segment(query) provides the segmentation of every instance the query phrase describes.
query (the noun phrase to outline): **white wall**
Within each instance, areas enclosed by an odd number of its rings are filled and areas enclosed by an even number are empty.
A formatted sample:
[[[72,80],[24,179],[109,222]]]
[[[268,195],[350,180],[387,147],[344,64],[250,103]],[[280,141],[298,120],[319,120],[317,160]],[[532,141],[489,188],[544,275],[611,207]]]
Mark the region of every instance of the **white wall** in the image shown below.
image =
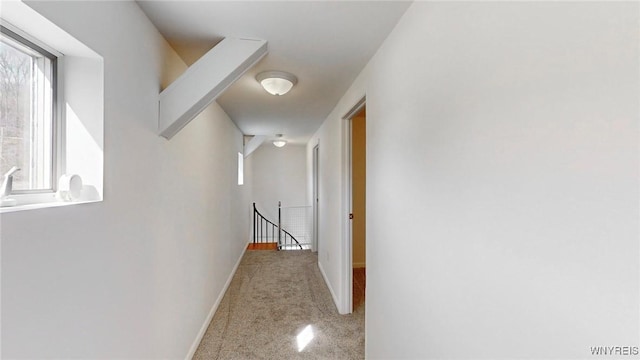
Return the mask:
[[[1,218],[2,274],[2,358],[185,358],[243,250],[249,236],[249,204],[251,185],[237,186],[236,153],[242,150],[242,134],[215,102],[169,142],[157,135],[158,97],[165,58],[163,54],[168,46],[134,2],[36,2],[31,6],[104,57],[105,80],[104,165],[104,201],[97,203],[3,214]]]
[[[304,145],[288,144],[281,148],[275,147],[271,142],[266,141],[247,158],[252,160],[252,172],[253,200],[261,213],[271,220],[277,220],[278,201],[282,201],[282,206],[304,206],[309,204],[306,197],[306,150]]]
[[[367,92],[367,266],[366,353],[368,358],[591,358],[590,346],[639,346],[639,194],[638,151],[639,36],[637,3],[415,2],[307,146],[309,165],[314,144],[321,141],[320,262],[340,306],[344,307],[344,263],[340,194],[342,189],[341,117]]]
[[[307,144],[307,194],[308,202],[312,204],[313,190],[313,150],[315,146],[319,145],[318,218],[318,233],[317,246],[319,267],[340,313],[345,314],[350,312],[351,303],[348,297],[349,288],[343,271],[351,269],[351,255],[343,252],[343,243],[347,241],[345,235],[348,230],[348,219],[344,215],[348,210],[348,205],[343,202],[346,179],[344,175],[347,171],[347,154],[344,142],[345,124],[343,118],[365,95],[365,84],[368,69],[365,68]]]

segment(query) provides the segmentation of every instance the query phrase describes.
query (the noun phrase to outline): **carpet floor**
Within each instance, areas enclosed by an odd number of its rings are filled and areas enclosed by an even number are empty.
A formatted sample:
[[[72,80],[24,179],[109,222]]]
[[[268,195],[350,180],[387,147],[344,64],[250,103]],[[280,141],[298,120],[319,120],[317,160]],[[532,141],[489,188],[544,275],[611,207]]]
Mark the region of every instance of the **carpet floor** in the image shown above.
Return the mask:
[[[317,265],[317,255],[309,251],[247,251],[193,358],[197,360],[206,359],[364,359],[364,306],[359,307],[351,315],[339,315]]]

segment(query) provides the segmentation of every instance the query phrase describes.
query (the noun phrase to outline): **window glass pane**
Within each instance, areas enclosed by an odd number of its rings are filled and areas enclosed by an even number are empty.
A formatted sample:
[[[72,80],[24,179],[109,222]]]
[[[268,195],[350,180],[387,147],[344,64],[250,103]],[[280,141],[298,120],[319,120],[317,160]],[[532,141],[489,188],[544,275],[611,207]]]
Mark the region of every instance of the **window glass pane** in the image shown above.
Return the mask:
[[[238,185],[243,185],[244,183],[244,174],[243,157],[242,153],[239,152],[238,155]]]
[[[18,191],[23,190],[43,190],[52,189],[53,147],[53,71],[52,61],[38,52],[3,34],[0,39],[0,175],[17,165],[21,170],[14,175],[13,189]]]

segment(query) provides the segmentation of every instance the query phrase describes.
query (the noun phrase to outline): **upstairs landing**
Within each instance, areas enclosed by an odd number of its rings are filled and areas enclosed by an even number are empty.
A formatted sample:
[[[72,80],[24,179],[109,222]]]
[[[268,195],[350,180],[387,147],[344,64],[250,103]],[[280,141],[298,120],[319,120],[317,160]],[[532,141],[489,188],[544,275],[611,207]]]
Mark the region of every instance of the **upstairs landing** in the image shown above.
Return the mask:
[[[277,250],[277,243],[275,242],[271,242],[269,243],[249,243],[247,249],[248,250]]]

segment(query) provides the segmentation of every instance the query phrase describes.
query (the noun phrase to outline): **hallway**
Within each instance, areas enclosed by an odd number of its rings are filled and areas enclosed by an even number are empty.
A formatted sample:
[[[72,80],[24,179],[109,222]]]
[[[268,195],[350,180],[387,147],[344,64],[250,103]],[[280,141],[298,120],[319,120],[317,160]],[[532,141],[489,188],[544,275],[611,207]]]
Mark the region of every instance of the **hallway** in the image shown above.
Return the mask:
[[[216,313],[193,359],[360,359],[364,358],[364,307],[360,307],[349,315],[339,315],[317,265],[317,255],[309,251],[247,251]]]
[[[218,1],[61,1],[0,1],[0,167],[3,185],[0,207],[0,359],[272,359],[457,359],[640,359],[640,1]],[[317,252],[246,252],[248,241],[275,241],[277,228],[293,233],[285,220],[287,209],[314,224],[301,231]],[[366,105],[363,160],[354,159],[353,118]],[[253,230],[252,203],[276,225],[259,235]],[[353,179],[354,164],[363,166],[364,185]],[[363,229],[365,243],[353,245],[356,228]],[[364,212],[353,209],[358,197],[364,200]],[[22,170],[5,177],[15,165]]]

